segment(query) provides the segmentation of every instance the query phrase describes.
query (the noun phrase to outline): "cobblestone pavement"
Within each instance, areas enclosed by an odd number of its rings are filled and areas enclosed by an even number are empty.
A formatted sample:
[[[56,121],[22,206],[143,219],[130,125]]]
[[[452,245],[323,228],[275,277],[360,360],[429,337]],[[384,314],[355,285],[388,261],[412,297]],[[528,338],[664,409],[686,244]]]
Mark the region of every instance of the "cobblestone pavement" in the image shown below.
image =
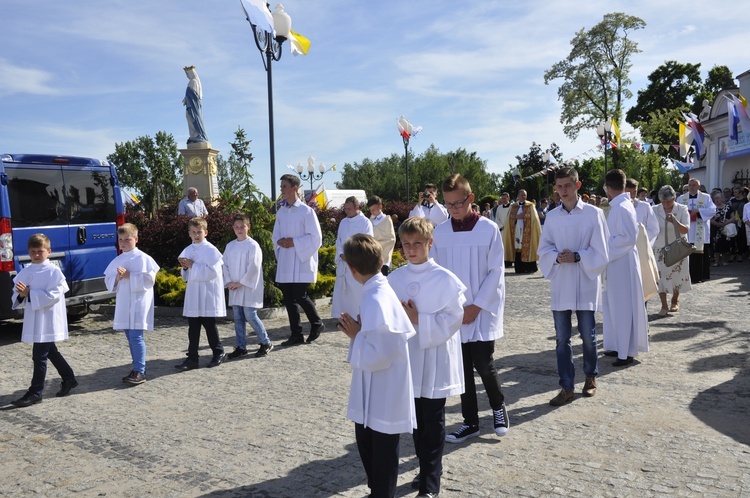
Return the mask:
[[[187,343],[185,319],[158,314],[156,331],[148,334],[148,383],[126,388],[119,379],[131,369],[125,335],[111,330],[111,316],[96,313],[71,326],[71,338],[59,347],[77,373],[80,385],[69,398],[54,398],[60,379],[50,366],[43,403],[24,409],[10,409],[9,402],[23,394],[31,377],[30,345],[21,343],[18,324],[3,324],[0,339],[0,496],[304,497],[363,497],[368,493],[355,445],[353,424],[344,417],[351,369],[345,361],[348,340],[327,320],[328,329],[315,344],[275,349],[265,358],[244,357],[213,368],[179,372],[172,367],[183,359]],[[445,449],[442,497],[485,496],[750,496],[750,360],[748,356],[748,296],[750,289],[750,262],[719,268],[712,280],[683,295],[680,312],[658,319],[658,302],[649,303],[651,351],[626,368],[613,368],[611,358],[600,357],[599,390],[594,398],[580,398],[558,409],[547,405],[558,389],[548,283],[538,275],[507,275],[506,336],[498,341],[496,358],[512,423],[506,438],[495,437],[485,394],[480,389],[481,437]],[[403,436],[398,496],[416,495],[409,485],[418,468],[409,436]],[[284,316],[264,320],[277,346],[289,334]],[[446,404],[449,430],[461,422],[458,397]],[[219,325],[228,352],[233,345],[233,328],[229,321]],[[211,356],[203,337],[202,367]],[[573,342],[580,373],[580,339]],[[329,317],[330,307],[320,308]]]

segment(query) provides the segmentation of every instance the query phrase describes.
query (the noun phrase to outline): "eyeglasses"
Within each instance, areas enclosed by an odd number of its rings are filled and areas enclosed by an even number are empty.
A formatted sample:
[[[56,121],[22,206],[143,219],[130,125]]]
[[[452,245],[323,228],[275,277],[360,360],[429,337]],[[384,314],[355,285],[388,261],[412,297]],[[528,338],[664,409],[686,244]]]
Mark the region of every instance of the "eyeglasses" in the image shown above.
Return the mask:
[[[462,208],[470,196],[471,195],[467,195],[462,201],[460,201],[453,203],[449,203],[447,202],[444,204],[447,209],[458,209]]]

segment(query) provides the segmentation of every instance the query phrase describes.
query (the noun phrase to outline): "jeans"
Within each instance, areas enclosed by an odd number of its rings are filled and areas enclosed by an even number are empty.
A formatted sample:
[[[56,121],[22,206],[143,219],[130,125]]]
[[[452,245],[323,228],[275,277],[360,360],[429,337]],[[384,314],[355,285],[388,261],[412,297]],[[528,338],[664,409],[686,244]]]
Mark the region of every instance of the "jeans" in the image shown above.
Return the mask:
[[[497,410],[501,408],[504,402],[504,397],[501,391],[499,376],[495,367],[493,357],[495,345],[495,340],[462,343],[462,353],[465,383],[465,391],[461,396],[461,409],[465,425],[479,425],[478,405],[474,375],[474,368],[480,376],[492,409]]]
[[[552,311],[556,333],[556,353],[560,387],[571,392],[574,388],[575,371],[571,341],[572,327],[572,310]],[[583,369],[586,377],[596,377],[598,373],[598,366],[595,317],[594,311],[578,310],[576,312],[579,332],[583,343]]]
[[[146,344],[145,343],[143,330],[124,330],[125,334],[128,341],[132,359],[132,370],[145,375]]]
[[[36,395],[41,396],[43,391],[47,368],[47,360],[49,360],[57,370],[63,380],[75,380],[75,376],[73,371],[56,346],[55,342],[49,342],[45,343],[34,343],[32,348],[33,374],[29,393]]]
[[[252,328],[255,332],[258,339],[259,344],[267,346],[270,342],[267,332],[262,322],[257,315],[257,309],[253,307],[245,307],[236,305],[233,306],[234,322],[236,338],[236,347],[242,349],[246,349],[247,345],[246,332],[246,322],[249,322]]]

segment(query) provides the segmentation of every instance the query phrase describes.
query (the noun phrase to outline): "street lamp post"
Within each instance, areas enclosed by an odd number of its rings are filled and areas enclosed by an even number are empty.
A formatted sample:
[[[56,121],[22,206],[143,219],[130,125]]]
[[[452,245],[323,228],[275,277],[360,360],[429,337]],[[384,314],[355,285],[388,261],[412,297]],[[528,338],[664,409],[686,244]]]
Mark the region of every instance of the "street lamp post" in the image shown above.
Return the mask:
[[[601,141],[602,145],[604,149],[604,166],[605,174],[608,170],[607,165],[607,150],[609,145],[611,141],[612,133],[612,121],[606,121],[606,120],[597,126],[597,133]]]
[[[399,132],[402,137],[405,151],[405,168],[406,190],[406,203],[410,200],[409,196],[410,192],[409,187],[409,176],[408,153],[408,147],[410,138],[416,136],[418,132],[422,130],[422,126],[415,127],[401,115],[397,122]]]
[[[545,179],[546,184],[545,191],[546,198],[549,199],[549,166],[550,158],[551,156],[554,160],[554,156],[548,151],[547,151],[542,155],[542,159],[544,163]]]
[[[246,11],[246,17],[252,28],[256,45],[260,52],[267,75],[268,101],[269,131],[271,186],[271,196],[275,207],[276,197],[276,183],[274,133],[273,110],[272,61],[279,61],[282,55],[282,43],[288,39],[291,28],[291,18],[284,10],[282,5],[278,4],[272,16],[275,35],[263,27],[254,23]]]
[[[325,165],[322,161],[318,167],[318,173],[316,173],[315,160],[314,156],[309,156],[308,159],[307,174],[303,174],[303,167],[300,162],[296,167],[296,171],[301,180],[302,181],[310,181],[310,191],[314,190],[314,182],[322,179],[327,170]]]

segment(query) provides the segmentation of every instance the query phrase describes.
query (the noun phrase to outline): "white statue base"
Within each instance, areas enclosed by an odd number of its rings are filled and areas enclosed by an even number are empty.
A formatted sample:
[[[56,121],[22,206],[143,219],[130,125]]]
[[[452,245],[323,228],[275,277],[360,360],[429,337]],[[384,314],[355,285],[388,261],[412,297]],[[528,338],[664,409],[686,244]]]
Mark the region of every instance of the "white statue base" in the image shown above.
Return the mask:
[[[218,178],[217,174],[216,157],[219,151],[211,148],[211,142],[202,142],[200,143],[191,143],[187,145],[187,149],[179,149],[184,161],[183,195],[186,196],[189,188],[194,187],[198,189],[199,197],[206,203],[217,204],[219,195]]]

